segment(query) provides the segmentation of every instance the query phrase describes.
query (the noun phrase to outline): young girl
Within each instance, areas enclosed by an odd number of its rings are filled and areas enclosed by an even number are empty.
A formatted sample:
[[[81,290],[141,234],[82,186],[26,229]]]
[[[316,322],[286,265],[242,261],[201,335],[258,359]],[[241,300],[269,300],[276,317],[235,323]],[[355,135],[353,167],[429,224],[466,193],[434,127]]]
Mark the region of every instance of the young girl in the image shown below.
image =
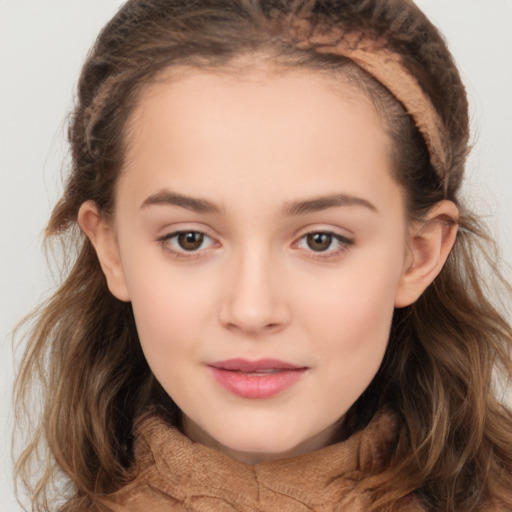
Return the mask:
[[[18,378],[17,396],[20,406],[27,404],[38,382],[44,397],[41,419],[31,442],[18,461],[18,475],[32,494],[33,510],[92,511],[302,511],[447,511],[512,511],[512,413],[500,400],[500,387],[512,374],[512,329],[486,297],[477,249],[487,237],[458,197],[468,150],[467,99],[457,70],[440,34],[410,0],[337,1],[209,0],[129,0],[101,33],[83,69],[70,133],[73,166],[65,192],[47,227],[47,237],[62,237],[77,250],[75,262],[63,285],[39,314]],[[53,485],[63,481],[65,502],[54,500]],[[43,474],[32,479],[43,449]]]

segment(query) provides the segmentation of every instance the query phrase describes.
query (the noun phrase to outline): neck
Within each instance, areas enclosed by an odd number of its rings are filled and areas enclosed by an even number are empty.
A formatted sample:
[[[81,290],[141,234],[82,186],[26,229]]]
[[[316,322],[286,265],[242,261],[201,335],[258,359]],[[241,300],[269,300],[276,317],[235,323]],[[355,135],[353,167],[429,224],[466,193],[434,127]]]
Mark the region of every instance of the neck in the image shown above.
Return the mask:
[[[182,421],[182,425],[183,433],[192,441],[197,442],[214,449],[240,462],[247,464],[252,465],[268,461],[291,458],[309,453],[320,449],[332,444],[337,430],[342,421],[342,417],[334,424],[328,427],[322,431],[300,443],[289,450],[281,452],[265,452],[238,450],[219,442],[199,426],[183,414]]]

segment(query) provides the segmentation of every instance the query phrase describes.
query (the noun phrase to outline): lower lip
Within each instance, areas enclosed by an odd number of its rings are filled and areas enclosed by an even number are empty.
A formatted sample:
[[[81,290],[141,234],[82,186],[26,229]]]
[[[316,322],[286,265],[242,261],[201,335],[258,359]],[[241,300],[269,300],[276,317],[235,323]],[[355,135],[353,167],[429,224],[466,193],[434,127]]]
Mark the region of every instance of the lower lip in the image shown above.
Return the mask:
[[[274,396],[289,388],[299,381],[306,371],[306,368],[288,369],[284,369],[274,373],[251,374],[247,373],[223,369],[209,366],[215,380],[226,389],[232,393],[243,398],[256,399],[262,399]]]

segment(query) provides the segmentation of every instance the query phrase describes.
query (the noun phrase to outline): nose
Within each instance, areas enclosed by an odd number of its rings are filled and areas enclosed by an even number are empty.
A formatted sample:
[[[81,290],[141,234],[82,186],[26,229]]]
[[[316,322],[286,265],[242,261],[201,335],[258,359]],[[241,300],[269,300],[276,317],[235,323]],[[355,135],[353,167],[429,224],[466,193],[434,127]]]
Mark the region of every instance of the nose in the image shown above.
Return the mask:
[[[223,299],[219,309],[220,322],[228,329],[240,332],[253,337],[279,331],[289,323],[290,317],[289,305],[286,300],[286,291],[283,280],[283,274],[270,256],[262,251],[253,250],[240,255],[231,262],[227,278],[223,285],[224,287]]]

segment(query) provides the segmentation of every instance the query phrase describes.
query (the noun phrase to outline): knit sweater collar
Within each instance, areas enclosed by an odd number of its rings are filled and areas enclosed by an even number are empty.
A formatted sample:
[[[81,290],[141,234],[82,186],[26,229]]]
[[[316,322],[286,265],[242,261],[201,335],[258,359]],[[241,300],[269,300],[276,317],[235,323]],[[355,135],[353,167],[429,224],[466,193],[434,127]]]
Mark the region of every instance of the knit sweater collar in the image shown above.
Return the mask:
[[[368,426],[347,440],[301,456],[249,465],[240,462],[216,450],[192,441],[156,414],[146,414],[137,423],[135,444],[136,480],[118,495],[123,503],[142,503],[153,506],[153,510],[166,510],[152,501],[150,495],[162,501],[166,496],[175,505],[180,503],[183,507],[175,510],[235,510],[239,511],[272,510],[345,510],[363,512],[372,500],[368,493],[359,491],[357,485],[363,477],[379,471],[388,458],[396,439],[397,423],[394,415],[386,411],[380,411]],[[423,510],[412,506],[400,510]],[[416,499],[407,501],[412,505],[416,503]],[[140,510],[136,507],[121,510]]]

